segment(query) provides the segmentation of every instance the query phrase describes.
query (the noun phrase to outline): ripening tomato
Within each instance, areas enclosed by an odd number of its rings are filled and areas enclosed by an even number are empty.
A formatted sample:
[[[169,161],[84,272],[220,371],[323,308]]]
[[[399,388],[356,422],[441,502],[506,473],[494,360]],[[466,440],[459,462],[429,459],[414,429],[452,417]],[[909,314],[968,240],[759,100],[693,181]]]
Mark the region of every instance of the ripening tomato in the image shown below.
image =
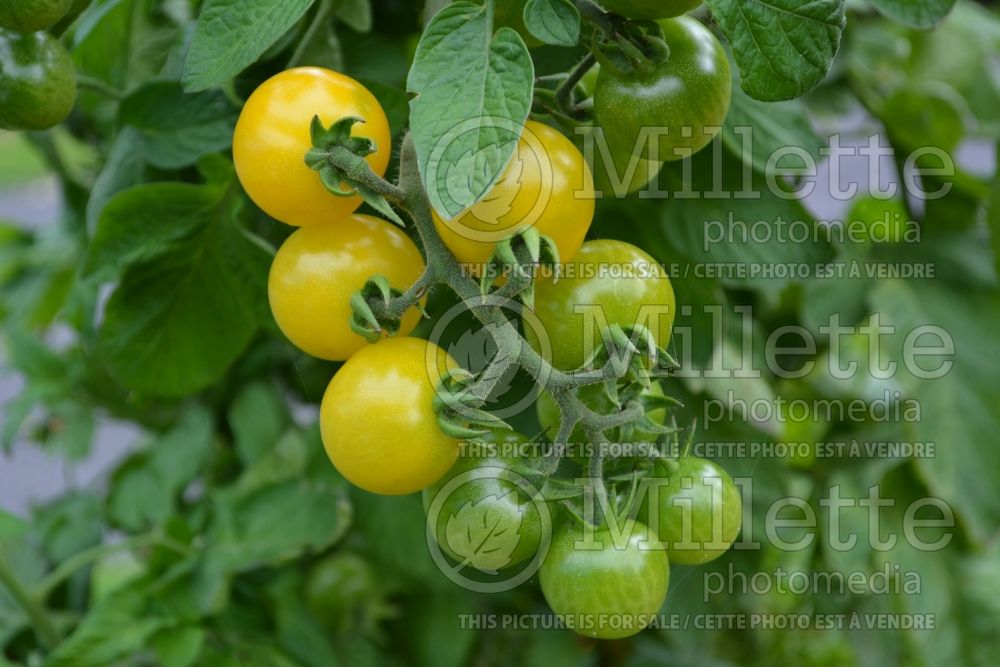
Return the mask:
[[[455,364],[445,352],[431,342],[409,337],[398,337],[385,340],[357,351],[335,374],[323,397],[320,413],[321,434],[325,449],[332,463],[347,480],[366,491],[387,495],[401,495],[417,492],[440,479],[454,465],[459,453],[458,441],[440,431],[433,407],[433,401],[443,370]]]
[[[525,327],[525,338],[537,350],[547,347],[540,344],[539,335],[548,336],[552,352],[551,362],[557,369],[570,370],[581,367],[602,343],[601,331],[614,323],[626,329],[640,324],[649,328],[659,347],[664,348],[668,345],[676,308],[672,286],[662,266],[638,247],[617,240],[595,240],[584,243],[573,261],[565,264],[563,274],[556,282],[550,277],[541,279],[536,283],[535,311],[542,333],[533,326]]]
[[[742,499],[738,489],[726,471],[713,462],[688,455],[679,461],[679,468],[666,478],[648,478],[648,491],[639,510],[638,517],[651,525],[656,538],[665,545],[670,562],[692,565],[702,564],[714,560],[726,552],[738,536],[742,523]],[[656,508],[656,517],[650,510],[651,502]]]
[[[428,515],[429,528],[441,550],[457,561],[462,562],[482,571],[493,571],[514,566],[535,557],[542,543],[543,521],[533,499],[540,496],[527,479],[514,470],[520,459],[503,451],[503,446],[529,442],[528,438],[520,433],[496,432],[481,442],[465,443],[470,452],[463,453],[448,473],[423,491],[424,511],[436,510],[434,516]]]
[[[374,95],[358,82],[342,74],[318,67],[301,67],[279,73],[261,84],[248,99],[237,122],[233,140],[233,156],[239,180],[250,197],[267,215],[291,225],[302,226],[335,222],[356,210],[362,202],[359,196],[343,197],[333,195],[325,189],[317,172],[306,165],[305,158],[312,145],[310,127],[313,116],[319,116],[325,127],[340,119],[353,116],[364,120],[353,127],[353,135],[372,139],[377,150],[366,158],[373,171],[380,176],[385,173],[392,151],[390,129],[384,112]]]
[[[435,211],[434,221],[441,238],[459,261],[471,265],[481,265],[488,261],[497,242],[532,227],[552,238],[559,250],[561,260],[566,261],[576,254],[592,222],[594,213],[594,188],[591,173],[580,152],[568,138],[549,126],[533,121],[527,121],[511,161],[491,189],[481,200],[452,219],[445,222]]]
[[[650,623],[665,601],[669,583],[669,562],[664,550],[649,549],[648,528],[638,522],[626,521],[622,527],[622,543],[616,544],[612,531],[605,525],[596,528],[591,547],[577,543],[585,539],[580,528],[558,530],[553,537],[550,550],[540,570],[540,583],[545,599],[554,612],[564,618],[568,625],[581,635],[609,639],[628,637],[639,632]]]
[[[367,344],[365,339],[351,329],[349,322],[352,312],[349,298],[376,274],[385,276],[391,286],[403,291],[418,279],[424,268],[423,258],[413,241],[395,225],[371,216],[353,213],[328,225],[317,225],[300,228],[283,243],[273,260],[269,276],[268,291],[271,310],[280,329],[295,345],[312,356],[342,362]],[[406,336],[417,325],[420,316],[416,309],[411,309],[402,319],[399,334]]]

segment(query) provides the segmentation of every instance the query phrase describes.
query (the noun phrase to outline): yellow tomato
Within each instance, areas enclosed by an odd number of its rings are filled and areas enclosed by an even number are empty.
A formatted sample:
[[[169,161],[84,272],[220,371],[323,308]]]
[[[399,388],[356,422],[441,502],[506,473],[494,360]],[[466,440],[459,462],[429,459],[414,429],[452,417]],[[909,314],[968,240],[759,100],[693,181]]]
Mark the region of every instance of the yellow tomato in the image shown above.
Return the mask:
[[[328,192],[321,183],[318,172],[306,165],[305,157],[311,146],[310,127],[313,116],[319,116],[325,127],[350,115],[364,120],[353,127],[353,134],[373,140],[378,150],[366,158],[373,171],[381,176],[385,173],[391,154],[391,135],[385,114],[375,97],[362,85],[343,74],[316,67],[301,67],[281,72],[260,85],[247,101],[237,123],[233,140],[234,161],[239,179],[250,198],[271,217],[291,225],[302,226],[336,221],[356,210],[362,202],[360,197],[338,197]]]
[[[432,343],[414,338],[403,337],[389,339],[360,350],[343,365],[330,382],[322,401],[320,419],[321,433],[325,449],[332,463],[347,480],[364,490],[385,495],[400,495],[416,492],[439,480],[453,465],[459,454],[459,441],[442,433],[438,426],[433,401],[442,370],[453,363],[445,352]]]
[[[471,265],[481,265],[488,261],[497,242],[533,227],[556,242],[562,262],[571,259],[579,249],[592,222],[594,213],[594,188],[592,175],[580,152],[569,139],[554,129],[538,122],[528,121],[518,142],[512,160],[484,198],[447,222],[434,213],[435,224],[442,239],[459,261]]]
[[[285,241],[275,256],[270,271],[268,288],[271,310],[282,332],[299,348],[311,355],[328,360],[345,360],[368,343],[350,329],[349,320],[351,315],[350,298],[373,275],[380,274],[386,277],[392,287],[405,291],[421,275],[425,263],[414,242],[399,228],[383,220],[362,214],[353,214],[328,224],[300,228]],[[407,335],[419,322],[419,313],[412,309],[402,317],[400,335]]]

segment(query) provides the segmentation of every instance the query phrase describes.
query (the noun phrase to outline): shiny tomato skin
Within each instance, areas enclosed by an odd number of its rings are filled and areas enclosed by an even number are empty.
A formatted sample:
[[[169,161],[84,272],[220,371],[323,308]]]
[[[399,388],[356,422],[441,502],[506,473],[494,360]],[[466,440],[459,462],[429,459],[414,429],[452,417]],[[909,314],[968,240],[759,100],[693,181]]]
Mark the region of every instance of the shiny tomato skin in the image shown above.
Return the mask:
[[[675,296],[669,279],[662,266],[641,249],[628,243],[615,240],[593,240],[585,243],[559,279],[542,278],[536,283],[535,314],[544,334],[548,336],[552,351],[552,364],[560,370],[571,370],[582,366],[601,342],[600,327],[617,323],[624,328],[642,324],[650,328],[660,348],[667,347],[676,309]],[[540,335],[533,326],[525,326],[525,337],[536,350],[544,349],[539,340]]]
[[[553,128],[535,121],[527,121],[513,158],[491,189],[479,202],[447,221],[434,211],[434,223],[444,242],[459,261],[472,267],[484,264],[492,255],[496,242],[532,227],[555,240],[562,261],[570,259],[576,254],[593,220],[595,204],[593,180],[590,170],[576,146],[565,136]]]
[[[312,118],[318,115],[325,127],[342,118],[353,116],[365,121],[354,125],[352,134],[373,140],[377,150],[366,158],[373,171],[380,176],[385,173],[392,151],[390,129],[384,112],[374,95],[358,82],[343,74],[317,67],[299,67],[281,72],[261,84],[248,99],[237,122],[233,140],[233,155],[238,177],[248,195],[265,213],[277,220],[295,226],[333,223],[356,210],[363,203],[359,196],[337,197],[325,189],[317,172],[305,164],[306,153],[312,148],[310,129]]]
[[[725,51],[713,33],[697,20],[687,17],[660,21],[670,53],[666,61],[648,67],[635,74],[625,74],[603,66],[597,78],[594,95],[595,118],[604,129],[610,143],[621,150],[662,162],[683,159],[707,146],[722,127],[727,115],[731,99],[731,71]]]
[[[640,523],[627,520],[622,527],[624,544],[617,546],[610,530],[604,526],[597,528],[593,538],[603,546],[596,549],[588,549],[575,543],[584,538],[581,528],[556,530],[549,552],[540,570],[539,578],[544,597],[553,611],[579,634],[602,639],[618,639],[636,634],[649,624],[664,604],[669,584],[669,561],[664,551],[648,548],[648,528]]]
[[[417,492],[440,479],[454,465],[459,453],[459,442],[440,431],[433,407],[433,400],[443,370],[454,364],[445,352],[429,341],[408,337],[398,337],[385,340],[357,351],[335,374],[323,397],[320,413],[321,435],[325,449],[332,463],[349,482],[369,492],[385,495],[402,495]]]
[[[350,329],[349,321],[352,311],[349,298],[376,274],[385,276],[391,286],[403,291],[419,278],[424,268],[423,258],[413,241],[396,225],[368,215],[352,214],[328,225],[303,227],[294,232],[279,249],[272,263],[268,284],[269,303],[279,328],[295,345],[310,355],[327,360],[344,361],[367,344],[364,338]],[[402,319],[399,335],[408,335],[418,323],[420,316],[416,309],[411,309]]]

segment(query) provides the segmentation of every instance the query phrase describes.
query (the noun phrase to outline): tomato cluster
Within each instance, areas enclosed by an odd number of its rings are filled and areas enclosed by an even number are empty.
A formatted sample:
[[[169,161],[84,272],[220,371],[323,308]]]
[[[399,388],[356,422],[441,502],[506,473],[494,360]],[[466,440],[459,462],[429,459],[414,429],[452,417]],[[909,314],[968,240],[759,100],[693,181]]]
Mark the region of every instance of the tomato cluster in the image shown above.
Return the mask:
[[[284,71],[261,84],[246,102],[235,129],[233,152],[237,175],[249,197],[269,216],[297,228],[275,254],[269,277],[269,301],[276,323],[289,340],[309,355],[342,363],[327,387],[320,410],[321,439],[332,463],[348,481],[369,492],[394,496],[422,491],[429,532],[444,558],[483,574],[536,569],[544,598],[568,626],[591,637],[628,637],[644,628],[665,602],[672,564],[701,564],[717,558],[731,546],[740,529],[743,502],[731,478],[714,463],[691,456],[666,459],[660,446],[667,416],[663,385],[630,376],[614,397],[601,382],[571,391],[589,414],[610,415],[627,404],[644,406],[644,416],[599,433],[580,425],[569,434],[569,445],[596,445],[594,439],[650,445],[645,453],[609,457],[615,473],[605,482],[604,455],[581,449],[567,457],[578,473],[596,475],[589,488],[607,501],[587,517],[565,494],[552,496],[547,482],[566,468],[546,466],[538,451],[525,457],[517,445],[535,445],[523,434],[495,429],[477,440],[493,448],[467,450],[442,419],[448,383],[458,370],[453,358],[432,342],[412,337],[422,309],[415,285],[434,273],[409,235],[388,221],[356,212],[363,201],[333,162],[332,149],[320,148],[319,134],[338,142],[336,128],[351,118],[349,152],[364,158],[376,178],[387,172],[393,142],[385,114],[371,91],[347,76],[314,66]],[[606,184],[572,139],[543,122],[526,121],[509,164],[478,202],[448,219],[431,210],[421,233],[439,236],[455,262],[478,270],[501,255],[499,244],[533,229],[550,242],[559,258],[552,274],[535,274],[523,336],[556,374],[597,366],[621,335],[637,336],[648,355],[634,367],[645,378],[658,353],[669,345],[676,307],[674,291],[664,268],[640,248],[622,241],[586,239],[595,214],[595,183]],[[623,0],[607,7],[630,18],[663,19],[658,37],[670,51],[667,59],[649,59],[630,72],[605,60],[583,82],[592,92],[596,123],[584,132],[600,132],[610,145],[603,159],[617,169],[638,160],[626,189],[632,192],[654,178],[661,163],[703,148],[725,118],[730,94],[728,61],[714,36],[701,23],[679,15],[693,7],[691,2],[654,3]],[[396,315],[392,329],[357,327],[358,306],[368,309],[372,284],[389,300],[410,291],[413,307]],[[543,392],[536,402],[538,418],[549,439],[560,430],[564,395]],[[318,570],[317,580],[334,580],[357,562]],[[649,123],[668,130],[653,145],[639,141]]]
[[[76,73],[72,58],[60,41],[45,31],[65,17],[73,9],[74,0],[4,0],[0,5],[0,129],[41,131],[52,127],[67,119],[76,101]]]

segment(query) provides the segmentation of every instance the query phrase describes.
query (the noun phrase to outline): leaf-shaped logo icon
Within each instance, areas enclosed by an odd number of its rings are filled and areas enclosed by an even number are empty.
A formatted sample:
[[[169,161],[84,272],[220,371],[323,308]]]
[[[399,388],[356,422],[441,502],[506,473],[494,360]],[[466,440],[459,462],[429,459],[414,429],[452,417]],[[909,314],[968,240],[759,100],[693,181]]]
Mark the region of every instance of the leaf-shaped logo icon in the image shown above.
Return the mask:
[[[520,540],[519,532],[525,509],[523,505],[518,504],[516,514],[510,515],[496,511],[495,506],[499,503],[515,500],[508,495],[502,497],[495,495],[485,497],[475,502],[467,502],[454,514],[449,517],[445,529],[445,538],[450,551],[461,560],[459,567],[469,565],[485,573],[494,574],[512,562],[512,555]]]
[[[503,224],[503,218],[509,214],[513,207],[513,203],[523,186],[521,178],[524,170],[524,163],[516,151],[511,161],[484,198],[479,201],[474,208],[473,213],[478,221],[488,225],[497,226]]]
[[[496,348],[488,326],[477,330],[465,330],[459,338],[448,345],[448,353],[458,364],[474,373],[481,371],[486,366],[496,353]]]

